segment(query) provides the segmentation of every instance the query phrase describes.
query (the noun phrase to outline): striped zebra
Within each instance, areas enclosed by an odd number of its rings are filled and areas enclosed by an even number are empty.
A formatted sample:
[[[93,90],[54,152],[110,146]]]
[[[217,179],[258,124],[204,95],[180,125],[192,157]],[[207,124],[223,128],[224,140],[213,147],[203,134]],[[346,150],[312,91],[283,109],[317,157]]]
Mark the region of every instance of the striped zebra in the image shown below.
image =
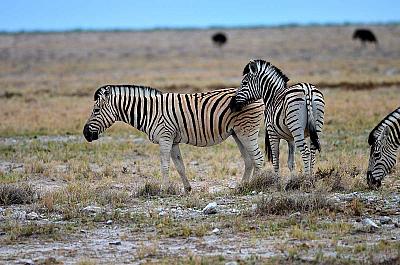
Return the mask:
[[[233,111],[242,109],[242,107],[254,101],[262,98],[265,105],[265,122],[266,130],[265,139],[266,153],[269,161],[272,161],[275,173],[279,174],[279,147],[280,139],[286,140],[288,144],[288,168],[292,173],[295,168],[294,158],[295,148],[300,150],[304,164],[304,170],[306,174],[310,174],[315,164],[315,154],[316,150],[320,150],[319,133],[321,133],[324,121],[324,99],[323,95],[314,85],[307,83],[300,83],[287,88],[288,78],[277,68],[268,62],[261,60],[255,60],[246,65],[243,72],[243,77],[240,89],[237,92],[231,103],[231,108]],[[310,138],[310,149],[304,139],[309,136]]]
[[[179,147],[179,142],[201,147],[211,146],[222,142],[232,135],[240,151],[245,163],[245,169],[242,181],[248,181],[254,167],[255,174],[263,165],[263,155],[259,148],[257,140],[260,126],[263,116],[264,107],[261,101],[254,103],[236,114],[230,110],[229,104],[237,89],[229,88],[202,93],[190,94],[163,93],[153,88],[133,85],[108,85],[99,88],[94,95],[95,102],[92,113],[84,127],[83,133],[86,140],[90,142],[94,140],[117,120],[127,123],[148,135],[150,141],[160,145],[161,170],[163,179],[163,185],[168,186],[169,163],[171,157],[182,180],[185,190],[189,192],[191,187],[185,173],[185,169]]]
[[[387,116],[370,132],[368,140],[370,147],[370,151],[369,164],[367,174],[367,182],[370,188],[377,188],[381,186],[381,181],[390,171],[394,166],[396,162],[397,152],[400,147],[400,107],[399,107]]]

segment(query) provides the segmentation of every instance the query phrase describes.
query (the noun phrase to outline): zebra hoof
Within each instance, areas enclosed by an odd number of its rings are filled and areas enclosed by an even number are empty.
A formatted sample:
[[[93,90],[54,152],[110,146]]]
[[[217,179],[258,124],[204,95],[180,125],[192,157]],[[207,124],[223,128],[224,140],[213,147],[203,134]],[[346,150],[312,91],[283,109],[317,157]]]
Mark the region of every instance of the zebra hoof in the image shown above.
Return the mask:
[[[186,187],[185,186],[185,191],[188,195],[192,190],[192,187],[190,186]]]

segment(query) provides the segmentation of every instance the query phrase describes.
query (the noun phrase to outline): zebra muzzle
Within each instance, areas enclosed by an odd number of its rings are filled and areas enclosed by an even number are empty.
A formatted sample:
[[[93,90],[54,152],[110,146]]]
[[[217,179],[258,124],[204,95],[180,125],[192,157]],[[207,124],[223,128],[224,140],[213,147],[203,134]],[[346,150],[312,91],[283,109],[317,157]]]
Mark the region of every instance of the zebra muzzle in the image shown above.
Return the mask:
[[[236,99],[236,97],[232,97],[232,98],[229,105],[231,111],[234,112],[241,111],[245,105],[245,104],[237,102]]]
[[[371,171],[368,171],[367,174],[367,183],[370,189],[375,189],[380,187],[381,185],[381,180],[377,179],[374,178]]]
[[[90,131],[89,127],[86,123],[85,127],[84,125],[83,134],[85,138],[88,142],[92,142],[93,140],[97,140],[98,138],[98,134],[99,133]]]

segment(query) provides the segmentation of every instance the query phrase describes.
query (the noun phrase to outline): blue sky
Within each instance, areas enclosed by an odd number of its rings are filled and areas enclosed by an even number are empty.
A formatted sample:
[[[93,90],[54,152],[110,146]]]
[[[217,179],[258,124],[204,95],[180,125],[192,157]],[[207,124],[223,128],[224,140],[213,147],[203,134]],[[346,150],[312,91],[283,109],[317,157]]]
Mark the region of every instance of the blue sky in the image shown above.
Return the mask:
[[[181,0],[172,1],[132,0],[97,1],[91,0],[68,0],[64,1],[50,0],[1,0],[0,17],[0,31],[43,30],[97,29],[148,29],[158,27],[190,27],[233,26],[276,25],[294,23],[304,24],[315,23],[341,23],[345,22],[356,23],[380,23],[400,21],[400,0],[326,0],[312,1],[306,0],[300,1],[278,0],[271,1],[267,0],[228,1],[224,0],[203,1]]]

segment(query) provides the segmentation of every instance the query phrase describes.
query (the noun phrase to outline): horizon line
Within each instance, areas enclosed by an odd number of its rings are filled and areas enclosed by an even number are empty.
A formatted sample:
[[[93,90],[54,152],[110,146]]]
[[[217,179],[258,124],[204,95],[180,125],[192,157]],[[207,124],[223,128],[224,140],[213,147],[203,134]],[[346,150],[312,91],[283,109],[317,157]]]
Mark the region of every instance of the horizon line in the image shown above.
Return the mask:
[[[398,21],[376,22],[325,22],[321,23],[317,22],[301,23],[285,23],[273,25],[264,24],[246,25],[240,25],[224,26],[220,25],[200,26],[157,26],[145,28],[122,27],[114,28],[88,28],[83,27],[60,29],[33,29],[27,30],[23,29],[17,30],[10,30],[0,29],[0,35],[29,34],[63,33],[86,32],[136,32],[159,31],[171,31],[178,30],[176,31],[199,30],[226,29],[250,29],[273,28],[284,28],[307,27],[323,27],[346,26],[359,26],[363,25],[368,26],[383,26],[398,25],[400,24],[400,20]]]

